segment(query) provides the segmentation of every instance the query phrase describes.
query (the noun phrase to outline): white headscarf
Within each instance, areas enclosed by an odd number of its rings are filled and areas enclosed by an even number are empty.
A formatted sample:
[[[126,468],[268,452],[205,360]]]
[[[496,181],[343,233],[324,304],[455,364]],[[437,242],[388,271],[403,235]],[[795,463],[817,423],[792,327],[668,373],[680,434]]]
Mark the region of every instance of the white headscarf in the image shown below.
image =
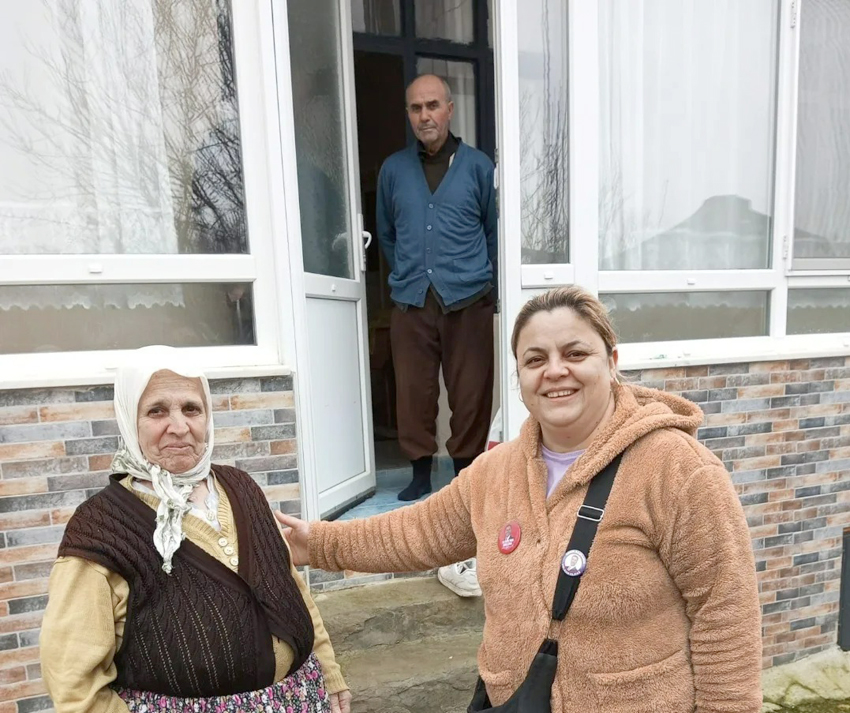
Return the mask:
[[[188,500],[196,484],[204,480],[210,471],[212,450],[214,445],[211,397],[208,381],[203,372],[187,362],[184,355],[177,349],[165,346],[150,346],[137,349],[119,369],[115,380],[114,405],[119,430],[124,442],[112,461],[112,472],[127,473],[137,479],[150,482],[160,501],[157,511],[154,546],[163,558],[163,570],[170,574],[172,567],[172,558],[185,536],[182,527],[183,518],[191,509]],[[205,450],[196,466],[185,473],[173,474],[157,465],[150,463],[141,452],[138,434],[138,408],[140,399],[153,375],[163,369],[185,377],[200,379],[204,394],[207,417]]]

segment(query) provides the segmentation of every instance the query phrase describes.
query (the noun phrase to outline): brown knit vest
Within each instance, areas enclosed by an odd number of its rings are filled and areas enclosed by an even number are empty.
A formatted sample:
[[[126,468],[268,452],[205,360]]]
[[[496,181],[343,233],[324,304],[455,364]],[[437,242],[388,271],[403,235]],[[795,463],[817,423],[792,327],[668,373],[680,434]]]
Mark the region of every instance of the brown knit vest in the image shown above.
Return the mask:
[[[290,556],[262,491],[249,475],[232,467],[212,466],[230,501],[239,542],[238,575],[187,539],[183,541],[173,559],[172,574],[162,572],[162,559],[153,546],[156,512],[120,484],[123,474],[111,476],[109,485],[79,507],[67,526],[58,555],[73,556],[95,562],[122,576],[129,584],[128,610],[122,645],[115,658],[117,673],[116,686],[180,697],[207,697],[261,689],[274,683],[275,662],[271,635],[289,643],[295,655],[290,674],[299,668],[313,650],[314,633],[309,611],[290,571]]]

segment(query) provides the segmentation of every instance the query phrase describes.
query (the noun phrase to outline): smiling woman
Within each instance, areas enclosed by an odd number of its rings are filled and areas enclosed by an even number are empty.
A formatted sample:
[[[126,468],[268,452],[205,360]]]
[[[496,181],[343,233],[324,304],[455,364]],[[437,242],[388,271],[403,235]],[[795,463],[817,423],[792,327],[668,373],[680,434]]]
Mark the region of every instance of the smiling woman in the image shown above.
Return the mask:
[[[522,395],[530,414],[518,438],[482,454],[446,488],[413,506],[361,521],[308,523],[277,513],[288,532],[295,561],[324,569],[369,572],[422,570],[477,556],[479,581],[487,606],[487,625],[478,658],[481,678],[470,710],[572,713],[595,710],[617,713],[711,710],[745,713],[760,712],[761,631],[755,567],[747,525],[731,479],[720,461],[693,437],[704,416],[697,406],[681,397],[620,382],[617,372],[617,339],[605,308],[597,298],[576,286],[536,296],[519,311],[512,338]]]

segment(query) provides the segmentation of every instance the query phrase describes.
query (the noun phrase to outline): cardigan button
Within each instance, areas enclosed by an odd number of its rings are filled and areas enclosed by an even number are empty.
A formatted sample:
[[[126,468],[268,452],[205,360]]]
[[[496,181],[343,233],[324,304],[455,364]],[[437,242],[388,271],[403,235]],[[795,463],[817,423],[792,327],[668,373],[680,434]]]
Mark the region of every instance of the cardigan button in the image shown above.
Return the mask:
[[[218,540],[219,547],[220,546],[225,548],[228,544],[228,540],[223,537]]]
[[[227,556],[232,555],[236,552],[232,546],[228,546],[224,548],[224,551]]]
[[[239,562],[239,561],[238,557],[233,556],[235,557],[231,557],[229,561],[232,566],[238,566]]]

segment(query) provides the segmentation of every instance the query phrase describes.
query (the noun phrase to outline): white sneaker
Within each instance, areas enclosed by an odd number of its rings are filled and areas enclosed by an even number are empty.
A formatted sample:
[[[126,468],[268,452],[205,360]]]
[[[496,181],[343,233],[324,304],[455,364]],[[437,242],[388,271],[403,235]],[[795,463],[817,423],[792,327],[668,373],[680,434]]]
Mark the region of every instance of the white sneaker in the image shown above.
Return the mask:
[[[473,559],[468,561],[449,565],[439,568],[437,574],[438,581],[460,597],[476,597],[482,594],[477,577],[476,563]]]

